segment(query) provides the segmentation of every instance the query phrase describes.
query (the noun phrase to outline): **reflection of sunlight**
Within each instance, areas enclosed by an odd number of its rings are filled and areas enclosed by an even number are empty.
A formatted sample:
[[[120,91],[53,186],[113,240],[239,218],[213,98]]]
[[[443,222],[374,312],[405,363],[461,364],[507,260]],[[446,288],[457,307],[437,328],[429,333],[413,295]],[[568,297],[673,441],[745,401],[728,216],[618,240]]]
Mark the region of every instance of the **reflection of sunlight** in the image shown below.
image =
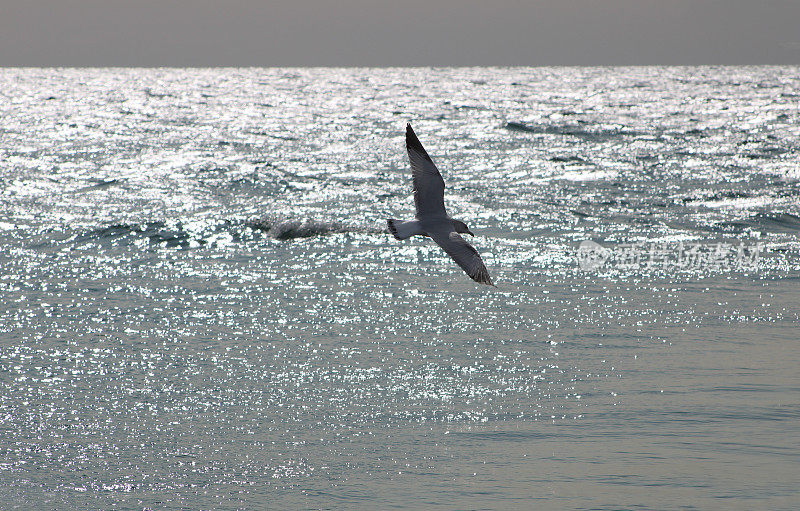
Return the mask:
[[[433,500],[480,508],[479,495],[524,495],[499,507],[528,507],[532,495],[554,508],[587,508],[623,494],[651,505],[654,491],[675,501],[694,491],[726,497],[739,490],[761,506],[774,490],[796,496],[792,472],[779,464],[797,434],[790,381],[798,366],[794,338],[800,209],[790,167],[797,159],[795,99],[748,86],[754,76],[800,90],[797,74],[782,68],[709,68],[699,74],[675,68],[519,68],[395,69],[76,70],[10,69],[0,73],[0,98],[13,97],[13,114],[0,117],[3,141],[0,151],[0,420],[3,426],[0,495],[12,485],[63,507],[238,507],[385,507]],[[394,240],[385,219],[414,217],[402,129],[410,119],[445,176],[448,211],[467,222],[498,289],[475,286],[431,239]],[[611,256],[599,272],[580,271],[581,242],[607,247],[723,243],[764,243],[757,273],[615,266]],[[758,130],[742,131],[738,121],[755,111]],[[395,500],[374,501],[375,494],[402,491]],[[589,487],[596,503],[571,498]],[[42,90],[59,90],[56,100],[41,101]],[[534,130],[508,130],[509,121]]]

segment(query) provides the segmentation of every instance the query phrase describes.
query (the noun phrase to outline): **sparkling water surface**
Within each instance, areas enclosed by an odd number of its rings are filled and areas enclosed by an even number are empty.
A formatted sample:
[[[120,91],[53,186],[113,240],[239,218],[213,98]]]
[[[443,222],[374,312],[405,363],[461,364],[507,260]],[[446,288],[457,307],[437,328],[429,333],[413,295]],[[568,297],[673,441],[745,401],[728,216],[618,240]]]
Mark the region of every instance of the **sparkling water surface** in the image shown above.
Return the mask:
[[[785,67],[650,68],[291,69],[3,69],[0,73],[0,497],[7,509],[787,509],[800,508],[800,108],[800,69]],[[497,288],[474,284],[430,239],[397,241],[385,232],[385,218],[413,218],[410,175],[404,149],[405,122],[410,122],[445,177],[448,211],[468,223]],[[625,265],[614,259],[589,272],[579,266],[579,245],[588,239],[618,252],[625,247],[761,247],[748,268],[702,261],[682,267],[657,261]]]

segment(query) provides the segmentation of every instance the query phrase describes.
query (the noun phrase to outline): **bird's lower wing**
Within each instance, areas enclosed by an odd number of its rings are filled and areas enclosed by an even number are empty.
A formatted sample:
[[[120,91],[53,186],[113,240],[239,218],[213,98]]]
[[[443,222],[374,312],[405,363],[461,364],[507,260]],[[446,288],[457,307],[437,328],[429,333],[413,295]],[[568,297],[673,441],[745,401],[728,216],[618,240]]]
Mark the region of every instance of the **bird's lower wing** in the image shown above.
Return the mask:
[[[455,231],[441,230],[429,232],[430,237],[467,273],[467,275],[475,281],[483,284],[494,285],[484,264],[477,250],[473,247]]]

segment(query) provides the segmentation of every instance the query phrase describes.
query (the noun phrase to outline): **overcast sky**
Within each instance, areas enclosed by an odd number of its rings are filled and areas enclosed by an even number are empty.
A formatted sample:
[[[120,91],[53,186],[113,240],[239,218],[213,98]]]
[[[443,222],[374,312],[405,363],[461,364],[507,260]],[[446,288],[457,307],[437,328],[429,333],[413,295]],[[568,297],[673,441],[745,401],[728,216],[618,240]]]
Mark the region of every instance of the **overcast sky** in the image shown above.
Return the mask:
[[[590,65],[800,64],[800,0],[391,0],[294,0],[276,1],[236,0],[0,0],[0,66],[369,66]]]

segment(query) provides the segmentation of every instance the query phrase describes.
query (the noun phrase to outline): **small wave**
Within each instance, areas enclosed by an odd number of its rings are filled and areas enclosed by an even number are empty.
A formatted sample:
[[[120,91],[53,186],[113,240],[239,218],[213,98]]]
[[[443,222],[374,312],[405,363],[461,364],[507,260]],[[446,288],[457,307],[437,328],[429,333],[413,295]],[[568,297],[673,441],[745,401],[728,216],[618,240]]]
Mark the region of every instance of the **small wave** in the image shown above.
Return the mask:
[[[263,218],[246,221],[213,221],[173,222],[154,221],[139,223],[118,223],[98,228],[76,237],[77,243],[95,240],[106,243],[124,242],[123,240],[146,239],[152,244],[185,249],[224,242],[243,242],[256,239],[262,234],[278,240],[288,240],[342,233],[380,234],[387,231],[381,228],[349,225],[338,222],[320,221],[306,218],[284,219],[271,219]]]
[[[725,190],[723,191],[702,193],[684,197],[680,200],[684,203],[705,202],[718,202],[728,200],[751,198],[751,194],[743,191],[731,190]]]
[[[116,179],[111,179],[107,180],[95,180],[96,184],[89,185],[78,189],[72,193],[81,193],[85,192],[105,189],[114,185],[120,184],[120,180]]]
[[[611,170],[580,170],[576,171],[570,171],[557,175],[553,176],[547,180],[558,180],[578,182],[592,181],[596,181],[608,179],[613,179],[618,176],[618,172]]]
[[[388,232],[387,229],[374,226],[362,226],[333,221],[321,221],[308,218],[282,219],[265,219],[250,220],[244,224],[251,229],[263,232],[276,239],[283,240],[321,236],[340,233],[379,234]]]
[[[148,238],[151,244],[161,244],[171,247],[190,248],[193,242],[204,245],[206,241],[202,235],[198,236],[185,229],[182,223],[168,224],[164,222],[145,222],[147,223],[135,224],[119,223],[96,229],[86,234],[77,237],[76,241],[81,242],[96,239],[102,241],[115,241],[130,236],[136,238]]]
[[[683,133],[685,135],[699,136],[703,137],[707,136],[707,135],[704,130],[697,128],[693,128],[688,130]]]
[[[506,123],[505,128],[512,131],[517,131],[531,133],[545,133],[542,128],[535,126],[529,126],[525,124],[517,122],[510,121]]]
[[[800,216],[787,213],[782,213],[780,214],[758,214],[751,218],[752,223],[763,230],[770,230],[780,232],[795,232],[800,231]]]
[[[150,98],[162,99],[166,97],[175,97],[175,95],[171,93],[167,92],[154,92],[150,87],[144,89],[145,95]]]
[[[726,231],[737,231],[750,230],[764,232],[787,233],[795,233],[800,232],[800,217],[789,213],[769,214],[758,213],[746,219],[734,221],[722,222],[715,224],[719,230]]]
[[[689,202],[692,207],[701,207],[720,210],[757,210],[760,208],[770,207],[775,202],[775,198],[770,195],[766,195],[754,196],[747,193],[731,192],[724,192],[720,194],[715,194],[707,199],[692,201],[683,201]]]
[[[743,154],[744,157],[750,159],[773,159],[782,155],[788,151],[785,149],[780,147],[770,146],[766,146],[754,151],[750,151]]]
[[[592,141],[599,141],[626,136],[639,136],[637,132],[620,128],[592,130],[588,130],[580,126],[572,125],[551,126],[545,125],[527,125],[520,122],[508,121],[505,126],[506,130],[536,134],[542,134],[565,135]]]
[[[577,156],[556,156],[550,158],[550,161],[560,163],[585,163],[587,161]]]
[[[246,225],[252,229],[264,232],[275,239],[286,240],[300,238],[304,238],[353,231],[342,224],[335,222],[318,221],[310,219],[298,219],[278,220],[260,219],[247,222]]]

